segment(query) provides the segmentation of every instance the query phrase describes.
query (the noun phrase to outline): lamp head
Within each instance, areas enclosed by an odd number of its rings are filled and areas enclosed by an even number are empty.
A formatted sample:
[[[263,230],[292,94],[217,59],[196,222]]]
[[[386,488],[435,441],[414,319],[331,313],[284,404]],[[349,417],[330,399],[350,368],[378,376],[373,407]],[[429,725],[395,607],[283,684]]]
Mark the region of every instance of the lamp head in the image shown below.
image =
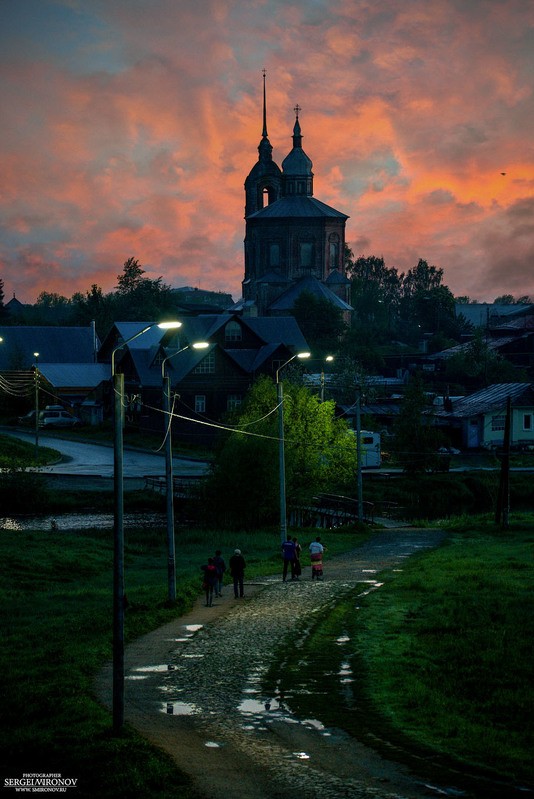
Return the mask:
[[[163,330],[174,329],[178,328],[182,326],[182,322],[176,320],[174,321],[168,321],[157,323],[158,328]]]
[[[298,353],[297,356],[300,359],[306,359],[311,357],[311,353],[309,352],[300,352],[302,353]]]
[[[193,349],[205,349],[209,347],[210,346],[209,342],[199,341],[201,342],[196,342],[191,345]]]

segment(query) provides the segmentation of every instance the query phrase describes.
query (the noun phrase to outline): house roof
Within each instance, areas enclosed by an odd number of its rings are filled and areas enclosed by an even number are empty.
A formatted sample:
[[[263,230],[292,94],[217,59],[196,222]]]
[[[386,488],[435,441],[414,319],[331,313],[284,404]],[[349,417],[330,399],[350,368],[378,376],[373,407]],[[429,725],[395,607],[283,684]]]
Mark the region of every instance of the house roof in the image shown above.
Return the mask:
[[[110,364],[92,363],[88,364],[80,363],[66,363],[62,364],[48,363],[39,363],[39,371],[51,385],[57,388],[95,388],[102,382],[110,379],[111,375],[111,369]]]
[[[39,363],[94,363],[96,359],[96,353],[99,343],[92,326],[82,327],[58,326],[0,326],[0,336],[3,340],[0,346],[0,371],[18,368],[27,368],[37,361],[33,353],[39,351]]]
[[[460,344],[454,346],[433,354],[427,356],[424,360],[433,361],[446,360],[457,354],[468,351],[472,345],[472,340],[467,342]],[[501,336],[494,338],[488,338],[485,342],[489,350],[497,350],[505,345],[518,340],[517,336]]]
[[[439,409],[432,414],[438,417],[457,418],[464,418],[493,412],[504,411],[509,396],[513,405],[530,407],[534,406],[534,383],[500,383],[486,388],[452,402],[452,410]]]

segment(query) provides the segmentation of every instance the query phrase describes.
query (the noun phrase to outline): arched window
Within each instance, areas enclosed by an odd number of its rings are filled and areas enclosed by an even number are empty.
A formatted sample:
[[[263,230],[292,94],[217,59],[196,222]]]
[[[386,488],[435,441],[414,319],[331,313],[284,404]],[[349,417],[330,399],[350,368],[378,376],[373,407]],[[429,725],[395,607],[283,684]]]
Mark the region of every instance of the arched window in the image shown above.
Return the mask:
[[[237,321],[233,320],[226,324],[225,329],[225,341],[230,342],[242,341],[242,329],[240,324]]]

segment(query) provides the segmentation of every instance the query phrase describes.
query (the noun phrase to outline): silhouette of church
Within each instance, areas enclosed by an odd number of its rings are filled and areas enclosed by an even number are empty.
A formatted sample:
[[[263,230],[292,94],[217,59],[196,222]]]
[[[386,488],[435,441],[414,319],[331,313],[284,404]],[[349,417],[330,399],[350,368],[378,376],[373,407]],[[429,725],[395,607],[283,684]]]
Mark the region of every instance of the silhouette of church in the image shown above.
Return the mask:
[[[242,287],[242,312],[262,316],[286,316],[292,312],[296,300],[304,291],[328,301],[347,315],[353,310],[350,304],[350,283],[344,269],[345,231],[347,215],[314,198],[312,162],[303,149],[298,105],[294,108],[296,116],[293,131],[293,147],[282,163],[281,169],[272,159],[273,148],[268,137],[267,126],[265,70],[263,76],[263,124],[262,137],[258,147],[259,157],[245,181],[245,272]]]

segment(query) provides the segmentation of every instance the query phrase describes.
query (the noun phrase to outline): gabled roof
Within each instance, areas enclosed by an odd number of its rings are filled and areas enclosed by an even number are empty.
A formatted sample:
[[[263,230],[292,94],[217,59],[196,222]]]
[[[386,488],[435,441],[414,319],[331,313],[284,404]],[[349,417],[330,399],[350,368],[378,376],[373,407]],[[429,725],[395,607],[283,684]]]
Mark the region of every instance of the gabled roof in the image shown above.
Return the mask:
[[[345,311],[352,311],[353,309],[349,304],[345,302],[335,294],[326,286],[314,277],[310,276],[304,277],[286,291],[275,301],[269,307],[269,311],[287,311],[293,309],[296,301],[304,291],[309,293],[320,299],[326,300],[339,309]]]
[[[271,203],[258,211],[248,216],[247,219],[294,218],[322,218],[327,217],[345,220],[349,218],[347,215],[329,206],[313,197],[303,196],[286,196]]]
[[[96,349],[99,343],[92,326],[82,327],[58,326],[0,326],[0,336],[3,340],[0,346],[0,371],[16,368],[27,368],[37,361],[33,353],[38,352],[39,363],[95,363]]]
[[[333,269],[330,273],[324,282],[328,285],[347,285],[351,282],[347,276],[341,273],[338,269]]]
[[[39,371],[51,385],[57,388],[96,388],[101,382],[110,380],[111,374],[111,368],[110,364],[94,363],[87,364],[81,363],[69,363],[61,364],[39,363]]]
[[[263,344],[272,343],[283,344],[288,347],[300,350],[307,349],[307,344],[295,318],[291,316],[274,318],[266,317],[242,317],[236,314],[217,314],[201,315],[183,320],[183,327],[177,332],[180,340],[186,339],[190,342],[199,341],[210,341],[229,321],[236,321],[244,327],[249,329]]]
[[[446,360],[457,354],[468,352],[470,347],[472,346],[473,340],[460,344],[454,346],[433,354],[427,356],[425,360],[432,361]],[[517,336],[501,336],[494,338],[488,338],[485,342],[489,350],[497,350],[505,345],[518,340]]]
[[[534,383],[504,383],[493,385],[452,402],[452,410],[437,410],[433,415],[440,417],[457,418],[464,418],[494,412],[504,412],[509,396],[514,406],[534,407]]]

